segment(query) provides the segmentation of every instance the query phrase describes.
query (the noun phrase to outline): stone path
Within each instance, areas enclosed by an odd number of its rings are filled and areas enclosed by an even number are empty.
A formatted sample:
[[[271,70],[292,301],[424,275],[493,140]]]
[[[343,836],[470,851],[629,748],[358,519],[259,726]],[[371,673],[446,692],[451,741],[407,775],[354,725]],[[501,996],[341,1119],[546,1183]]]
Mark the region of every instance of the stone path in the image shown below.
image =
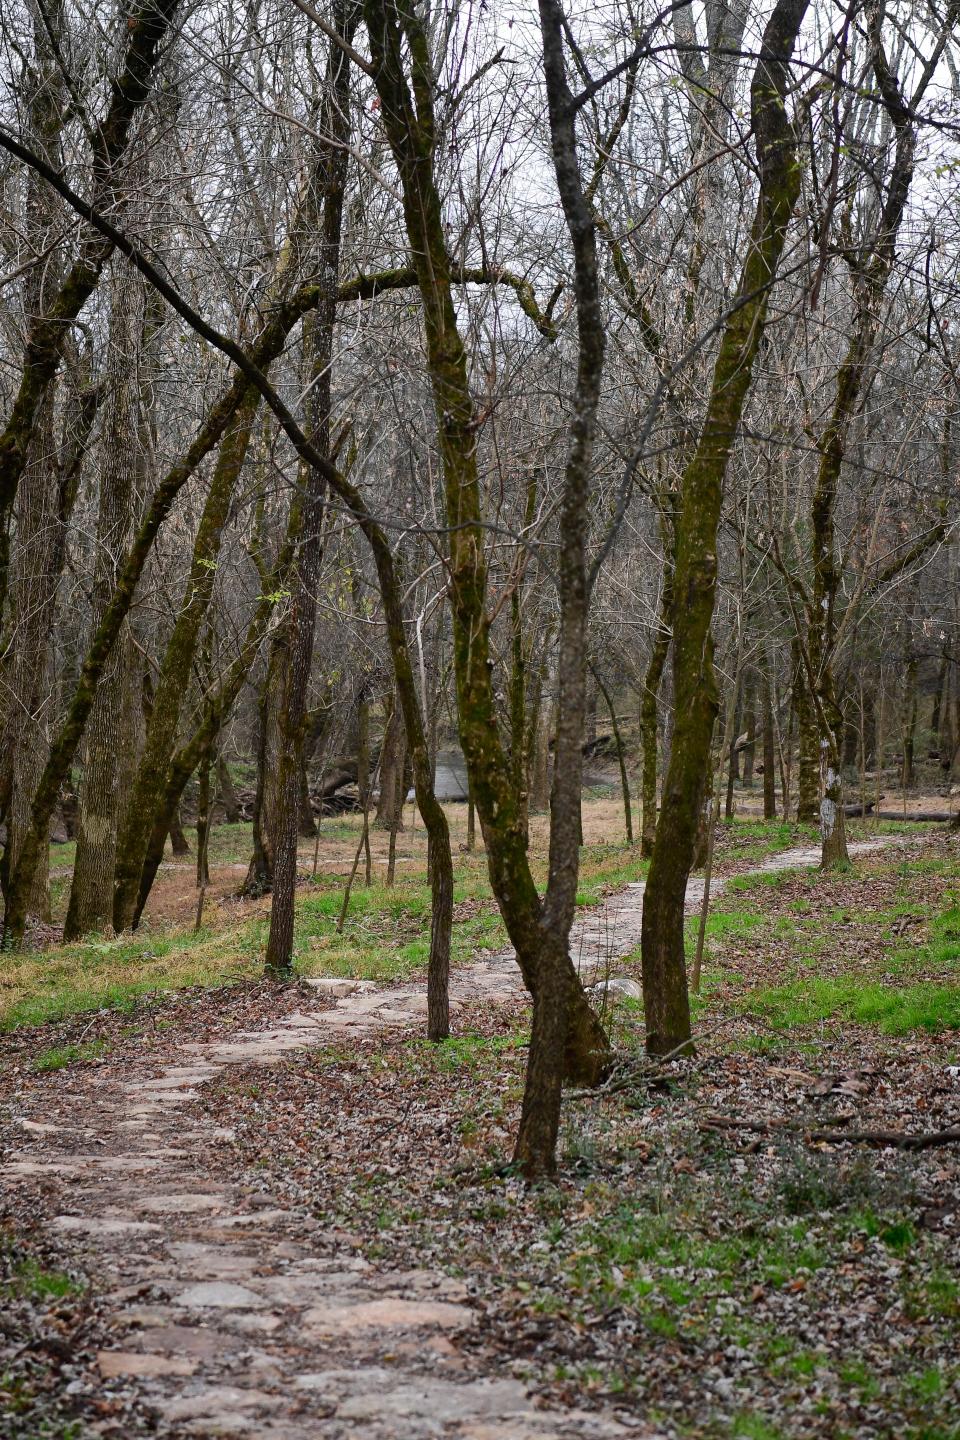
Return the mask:
[[[182,1109],[201,1085],[232,1064],[269,1064],[292,1051],[422,1023],[427,1008],[424,986],[382,991],[368,982],[313,980],[305,993],[317,1002],[267,1030],[239,1033],[227,1042],[180,1044],[177,1062],[156,1073],[78,1072],[71,1084],[52,1081],[41,1114],[20,1114],[23,1144],[5,1169],[4,1182],[36,1190],[55,1202],[54,1230],[108,1293],[115,1342],[97,1356],[104,1389],[134,1385],[140,1401],[157,1416],[159,1436],[254,1436],[267,1440],[552,1440],[655,1440],[654,1432],[613,1413],[540,1410],[519,1379],[482,1373],[457,1347],[457,1337],[477,1321],[462,1283],[428,1271],[380,1272],[358,1255],[348,1236],[324,1231],[304,1209],[286,1207],[248,1185],[216,1183],[208,1177],[205,1157],[231,1134]],[[578,922],[571,946],[586,983],[603,982],[613,962],[639,944],[643,887],[638,881]],[[465,967],[451,982],[452,1006],[493,1005],[514,998],[522,982],[509,951]],[[817,863],[816,850],[794,850],[777,855],[760,867],[767,871]],[[702,881],[688,887],[687,906],[695,910],[702,897]]]

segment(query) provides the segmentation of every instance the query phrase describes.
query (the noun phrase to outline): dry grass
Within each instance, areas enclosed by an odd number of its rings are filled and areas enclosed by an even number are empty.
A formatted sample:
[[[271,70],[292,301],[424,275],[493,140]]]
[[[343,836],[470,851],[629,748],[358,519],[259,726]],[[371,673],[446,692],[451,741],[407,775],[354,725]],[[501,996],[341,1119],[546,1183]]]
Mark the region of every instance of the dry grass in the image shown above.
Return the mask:
[[[237,900],[250,848],[249,825],[216,827],[211,844],[212,882],[206,897],[203,929],[193,930],[197,899],[193,858],[168,859],[160,873],[142,925],[134,935],[91,937],[79,943],[5,955],[0,963],[0,1028],[37,1024],[103,1008],[129,1007],[148,994],[259,978],[269,916],[269,900]],[[397,885],[389,890],[384,884],[389,842],[386,832],[371,830],[372,886],[365,888],[361,863],[343,936],[335,930],[346,875],[350,872],[362,829],[360,817],[352,814],[323,824],[318,843],[303,841],[300,853],[301,887],[297,903],[297,969],[304,974],[349,974],[384,980],[405,977],[424,968],[428,950],[429,914],[425,831],[408,807],[397,847]],[[466,853],[466,806],[447,806],[455,864],[456,900],[465,909],[454,928],[454,962],[466,961],[472,953],[506,945],[507,938],[490,892],[482,841],[473,853]],[[641,872],[638,853],[623,846],[623,812],[617,800],[585,798],[580,904],[587,904]],[[531,819],[531,861],[538,881],[546,879],[548,816],[539,814]],[[65,907],[69,873],[61,863],[60,904]]]

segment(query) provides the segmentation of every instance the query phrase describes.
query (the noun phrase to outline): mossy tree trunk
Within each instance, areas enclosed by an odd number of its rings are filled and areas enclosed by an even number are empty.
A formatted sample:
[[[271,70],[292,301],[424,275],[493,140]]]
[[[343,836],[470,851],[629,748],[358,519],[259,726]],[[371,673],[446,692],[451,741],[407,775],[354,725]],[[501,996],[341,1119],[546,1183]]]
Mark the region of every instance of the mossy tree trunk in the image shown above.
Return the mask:
[[[64,940],[72,940],[90,932],[112,929],[114,880],[118,827],[131,765],[127,763],[133,749],[133,714],[138,678],[133,641],[126,624],[105,668],[104,682],[91,709],[84,738],[83,775],[80,789],[76,854],[64,931]],[[108,604],[131,528],[133,483],[139,469],[139,441],[131,355],[135,353],[135,318],[140,287],[125,261],[119,262],[113,275],[106,403],[101,440],[97,531],[92,601],[93,623],[97,626]]]
[[[223,440],[196,534],[184,595],[162,660],[144,745],[131,792],[129,807],[118,839],[113,912],[114,929],[119,934],[133,924],[143,868],[157,810],[161,804],[199,641],[213,592],[222,537],[249,443],[260,397],[251,389],[247,394],[232,430]]]
[[[367,0],[364,7],[383,122],[400,175],[407,232],[420,289],[445,486],[459,725],[472,791],[485,838],[491,881],[525,980],[534,996],[534,1025],[517,1156],[528,1172],[551,1167],[558,1119],[560,1072],[595,1080],[608,1063],[609,1049],[601,1027],[587,1003],[565,945],[575,897],[585,658],[582,646],[586,596],[582,549],[585,540],[581,500],[594,418],[589,405],[576,409],[587,425],[572,441],[568,458],[562,567],[568,607],[561,642],[564,672],[559,680],[568,708],[558,736],[566,757],[575,730],[576,742],[568,767],[555,766],[550,871],[546,901],[542,904],[527,861],[525,830],[508,757],[499,734],[486,609],[487,576],[476,452],[476,420],[467,375],[466,354],[457,325],[441,206],[434,176],[434,79],[426,34],[417,16],[392,0]],[[579,541],[566,533],[574,511],[581,523]],[[565,165],[576,165],[576,153],[567,144]],[[561,198],[572,177],[569,171],[561,183]],[[592,374],[595,356],[587,356]]]
[[[288,620],[285,616],[271,638],[266,668],[259,695],[257,741],[257,771],[252,820],[253,847],[248,869],[241,892],[246,898],[258,898],[272,891],[274,872],[274,839],[279,798],[278,794],[279,714],[282,697],[282,683],[288,640]]]
[[[872,233],[859,236],[857,244],[844,246],[844,258],[849,266],[854,296],[854,322],[837,376],[832,412],[817,445],[819,461],[810,514],[810,564],[813,579],[805,609],[806,629],[804,658],[816,711],[820,751],[822,867],[849,865],[844,826],[841,762],[843,714],[837,700],[834,667],[840,629],[837,612],[841,574],[835,539],[836,502],[852,423],[873,370],[885,291],[896,257],[897,239],[911,190],[918,150],[914,111],[936,68],[925,65],[908,103],[887,58],[882,35],[883,9],[875,6],[865,12],[869,48],[874,77],[892,127],[894,150],[874,212],[876,219]],[[957,21],[958,7],[952,4],[942,23],[943,42]],[[899,573],[916,547],[904,550],[888,572],[890,578]],[[849,605],[843,620],[850,622],[855,607]]]
[[[652,855],[656,832],[657,814],[658,748],[658,711],[660,691],[671,642],[672,602],[673,585],[671,564],[668,559],[665,569],[657,627],[643,683],[641,698],[639,723],[642,753],[642,771],[641,790],[642,812],[641,853],[645,859]]]
[[[263,592],[248,626],[242,647],[219,687],[206,697],[198,724],[191,735],[174,754],[169,767],[163,800],[156,813],[141,879],[134,924],[138,924],[162,859],[167,834],[187,783],[207,752],[213,750],[258,652],[272,614],[277,594],[285,584],[292,549],[288,530],[288,535],[273,574],[264,576]]]
[[[265,962],[266,974],[281,978],[291,975],[301,789],[309,715],[308,696],[313,657],[318,589],[323,556],[322,527],[327,491],[326,468],[300,463],[300,494],[295,497],[294,559],[286,646],[279,659],[280,703],[277,716],[279,743],[274,849],[273,899]],[[332,464],[331,437],[332,378],[345,187],[349,155],[350,121],[350,62],[342,49],[331,40],[323,93],[321,133],[331,139],[317,163],[309,206],[317,218],[315,266],[325,293],[304,334],[305,382],[310,394],[311,442],[327,464]],[[349,44],[360,15],[356,0],[336,0],[332,13],[334,30]]]
[[[717,579],[717,535],[726,469],[744,406],[791,215],[801,187],[795,136],[785,108],[791,56],[808,0],[778,0],[766,26],[751,87],[751,108],[759,170],[759,195],[736,303],[724,326],[712,379],[704,423],[693,455],[683,472],[677,530],[673,615],[674,733],[645,895],[642,928],[643,983],[648,1049],[651,1054],[668,1054],[690,1041],[690,1017],[684,949],[684,902],[710,766],[711,740],[718,703],[711,630]]]

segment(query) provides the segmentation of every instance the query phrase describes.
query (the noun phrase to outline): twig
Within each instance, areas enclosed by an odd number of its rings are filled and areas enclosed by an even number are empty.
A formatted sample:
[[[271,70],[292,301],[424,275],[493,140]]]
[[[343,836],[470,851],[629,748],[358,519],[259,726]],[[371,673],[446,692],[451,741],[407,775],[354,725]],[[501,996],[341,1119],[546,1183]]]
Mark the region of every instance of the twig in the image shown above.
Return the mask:
[[[738,1016],[726,1016],[691,1039],[683,1042],[665,1055],[657,1057],[649,1057],[640,1063],[616,1067],[604,1083],[592,1089],[578,1090],[564,1094],[563,1099],[565,1103],[602,1099],[629,1089],[642,1080],[656,1076],[665,1064],[683,1055],[690,1055],[690,1046],[712,1034]]]

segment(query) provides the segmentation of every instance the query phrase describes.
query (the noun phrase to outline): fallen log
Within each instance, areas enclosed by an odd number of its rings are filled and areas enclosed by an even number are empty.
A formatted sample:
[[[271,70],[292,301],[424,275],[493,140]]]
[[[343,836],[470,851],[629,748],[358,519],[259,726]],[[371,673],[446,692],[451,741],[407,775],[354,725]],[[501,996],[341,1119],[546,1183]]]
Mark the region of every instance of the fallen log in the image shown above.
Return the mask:
[[[871,801],[864,805],[858,802],[851,802],[844,805],[844,815],[849,818],[861,818],[868,817],[880,820],[917,822],[948,823],[957,819],[958,811],[921,811],[881,810],[874,809],[876,802]]]
[[[908,811],[880,810],[873,813],[873,818],[882,820],[895,821],[942,823],[956,822],[958,815],[958,811]]]
[[[800,1134],[806,1143],[816,1142],[853,1144],[860,1143],[907,1150],[919,1150],[960,1143],[960,1127],[934,1132],[907,1133],[895,1131],[871,1130],[854,1131],[829,1128],[812,1129],[787,1122],[768,1122],[732,1116],[713,1115],[703,1118],[699,1128],[707,1130],[742,1130],[760,1134]]]

